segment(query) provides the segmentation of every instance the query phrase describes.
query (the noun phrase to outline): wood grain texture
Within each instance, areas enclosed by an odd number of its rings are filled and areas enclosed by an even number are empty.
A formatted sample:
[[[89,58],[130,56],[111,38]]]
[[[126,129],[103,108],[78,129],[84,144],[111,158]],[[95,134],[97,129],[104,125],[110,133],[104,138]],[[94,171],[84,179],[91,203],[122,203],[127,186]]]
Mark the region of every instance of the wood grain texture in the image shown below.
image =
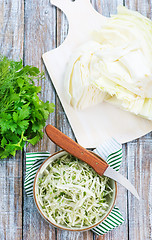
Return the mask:
[[[49,0],[40,1],[34,0],[25,0],[25,29],[24,52],[24,63],[25,65],[29,64],[38,67],[42,71],[44,70],[44,66],[41,57],[44,52],[50,50],[56,46],[56,21],[55,23],[56,15],[56,9],[50,4]],[[50,239],[55,240],[55,229],[44,220],[40,215],[37,210],[33,199],[27,197],[24,193],[23,206],[23,239],[30,240]],[[46,79],[38,82],[36,80],[36,85],[41,85],[42,89],[40,97],[43,101],[49,101],[55,103],[55,92],[51,82],[48,76],[46,70],[45,73]],[[45,134],[42,140],[34,147],[29,145],[26,150],[27,152],[32,151],[48,151],[52,153],[55,151],[55,147],[47,137]],[[47,121],[47,125],[49,123],[55,125],[55,116],[56,112],[52,113]],[[25,168],[25,159],[24,161],[24,170]]]
[[[152,198],[150,194],[151,193],[152,181],[151,173],[152,169],[152,151],[151,147],[152,141],[146,137],[144,137],[131,143],[127,145],[127,151],[128,171],[128,177],[133,184],[135,185],[138,190],[140,196],[140,200],[139,202],[134,199],[128,192],[128,204],[129,226],[129,239],[151,239],[151,230],[152,218],[151,211],[152,205],[151,207]]]
[[[127,177],[136,187],[141,197],[140,203],[129,193],[123,187],[118,185],[118,194],[116,203],[120,210],[125,220],[124,224],[102,237],[97,236],[90,231],[82,233],[74,233],[66,231],[55,230],[55,228],[46,223],[39,214],[32,199],[26,196],[26,194],[22,195],[22,172],[24,171],[23,178],[25,173],[25,154],[22,166],[22,153],[18,152],[15,158],[0,161],[0,191],[1,195],[0,208],[0,239],[5,240],[18,240],[22,239],[27,240],[45,239],[50,240],[146,240],[152,240],[152,140],[152,132],[143,137],[123,145],[123,161],[120,169],[120,173]],[[48,76],[41,59],[41,55],[45,52],[60,45],[67,36],[68,28],[68,23],[66,17],[62,12],[51,5],[48,0],[39,1],[37,0],[0,0],[0,52],[9,57],[18,60],[20,57],[24,59],[24,65],[29,64],[34,65],[45,71],[46,79],[35,83],[42,86],[42,92],[40,96],[44,101],[48,100],[56,104],[56,108],[55,113],[51,114],[47,122],[55,126],[70,137],[75,140],[75,138],[69,123],[59,100],[52,85],[51,80]],[[144,15],[152,19],[152,0],[92,0],[93,7],[107,17],[114,13],[116,13],[116,6],[124,3],[129,9],[137,10]],[[26,151],[43,151],[47,150],[52,153],[58,149],[44,134],[44,138],[34,147],[28,146]]]
[[[23,57],[23,43],[24,37],[23,39],[24,33],[24,1],[22,0],[13,0],[15,1],[9,0],[0,0],[0,53],[16,60],[18,60]]]
[[[118,205],[122,213],[125,220],[125,222],[123,225],[111,232],[100,238],[103,239],[118,239],[120,238],[126,240],[128,235],[128,229],[127,208],[127,196],[126,191],[122,186],[118,186],[118,195],[117,199]],[[106,16],[110,16],[110,14],[112,14],[116,13],[116,9],[118,5],[123,5],[123,1],[119,0],[120,1],[112,1],[108,0],[110,1],[92,1],[92,3],[95,9],[101,13]],[[59,10],[57,10],[57,41],[57,46],[58,46],[63,42],[66,37],[68,30],[68,23],[65,15]],[[71,128],[70,127],[64,112],[60,103],[57,96],[58,107],[57,114],[59,111],[62,116],[57,116],[57,127],[62,131],[69,136],[74,139]],[[58,231],[58,235],[57,235],[59,240],[66,239],[87,239],[85,238],[87,237],[76,234],[66,233],[59,230]],[[121,170],[119,171],[125,176],[127,176],[127,165],[126,161],[123,161]],[[99,239],[98,235],[94,235],[94,239]],[[89,239],[92,239],[92,234],[90,234]]]
[[[5,240],[18,240],[22,239],[22,153],[18,152],[15,158],[5,159],[0,161],[0,191],[1,195],[0,206],[0,239]],[[13,1],[9,0],[6,1],[0,0],[0,53],[16,60],[18,60],[23,57],[23,47],[24,25],[24,0]]]
[[[97,11],[101,13],[103,13],[101,14],[107,17],[110,17],[111,14],[116,14],[117,10],[117,6],[122,5],[123,5],[123,0],[110,0],[112,1],[108,0],[92,0],[92,2],[91,0],[92,4]]]
[[[96,240],[116,240],[120,239],[123,240],[127,240],[128,238],[128,224],[129,218],[128,220],[127,205],[127,190],[122,186],[118,184],[118,191],[117,195],[116,204],[119,208],[125,221],[124,222],[123,224],[112,231],[103,236],[99,238],[96,234],[95,239]],[[127,177],[127,169],[128,167],[127,162],[125,157],[126,155],[126,147],[127,146],[123,145],[123,159],[119,172],[126,177]]]
[[[152,140],[151,142],[152,133],[150,133],[145,136],[130,143],[126,144],[126,160],[128,163],[128,177],[130,181],[134,184],[138,191],[141,198],[139,202],[128,192],[128,215],[129,219],[128,224],[128,239],[130,240],[134,239],[143,240],[143,239],[148,240],[152,239],[152,204],[151,206],[152,200],[151,194],[152,192],[152,178],[151,174],[152,170]],[[126,0],[125,5],[130,9],[139,11],[142,14],[152,19],[152,0]]]
[[[127,193],[126,189],[122,186],[118,184],[118,192],[116,202],[116,204],[119,208],[125,221],[123,224],[114,230],[105,235],[101,237],[97,236],[96,234],[95,239],[96,240],[118,240],[116,239],[127,240],[128,238],[128,223],[127,204]],[[93,4],[96,10],[97,9],[99,5],[99,11],[102,12],[103,15],[108,17],[112,14],[115,14],[117,11],[117,6],[122,5],[123,5],[123,1],[120,0],[116,1],[109,1],[105,0],[101,1],[94,1]],[[127,162],[125,158],[126,152],[126,148],[124,144],[123,146],[123,160],[119,172],[126,177],[127,177],[127,169],[128,167]]]
[[[6,160],[1,160],[0,163],[0,191],[1,195],[0,208],[0,239],[8,239],[17,240],[22,238],[22,160],[21,153],[18,152],[15,158],[11,158]]]
[[[125,6],[126,6],[130,9],[135,10],[139,12],[145,16],[151,19],[152,19],[152,1],[150,0],[125,0]]]
[[[69,123],[65,114],[63,108],[59,99],[57,95],[56,97],[56,127],[62,131],[64,133],[74,140],[75,140],[75,138]],[[57,10],[57,46],[61,45],[61,44],[65,39],[67,35],[68,31],[68,22],[66,17],[58,8]],[[93,233],[90,231],[83,233],[76,233],[65,231],[59,230],[58,228],[57,233],[57,240],[64,240],[62,239],[69,240],[93,240]],[[57,147],[57,150],[59,150],[59,147]]]

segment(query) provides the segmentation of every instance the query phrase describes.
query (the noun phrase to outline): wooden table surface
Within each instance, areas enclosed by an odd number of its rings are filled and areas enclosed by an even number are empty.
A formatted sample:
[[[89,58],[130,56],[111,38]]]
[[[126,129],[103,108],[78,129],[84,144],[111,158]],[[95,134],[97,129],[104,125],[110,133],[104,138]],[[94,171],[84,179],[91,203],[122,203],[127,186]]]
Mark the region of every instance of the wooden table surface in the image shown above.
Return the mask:
[[[152,135],[150,132],[148,135],[123,145],[123,161],[120,172],[126,176],[136,187],[141,197],[140,203],[129,193],[122,187],[118,185],[118,190],[117,205],[120,209],[125,220],[123,225],[102,237],[99,237],[90,231],[82,233],[73,233],[58,230],[45,222],[39,214],[32,199],[26,196],[23,186],[25,175],[25,151],[43,151],[47,150],[52,153],[57,150],[54,144],[50,142],[46,136],[34,147],[28,146],[22,153],[18,152],[16,157],[0,161],[0,240],[15,240],[21,239],[28,240],[89,240],[120,240],[148,240],[152,239],[152,148]],[[67,34],[68,28],[68,23],[64,14],[50,4],[49,0],[0,0],[0,53],[16,60],[23,59],[24,65],[30,64],[36,66],[45,71],[46,79],[35,83],[42,86],[41,98],[55,103],[56,107],[55,112],[51,114],[47,122],[55,126],[69,136],[74,139],[74,136],[63,109],[42,61],[41,57],[43,53],[60,45],[64,40]],[[137,10],[147,17],[152,18],[152,0],[92,0],[93,7],[106,16],[115,13],[117,5],[124,5],[133,10]]]

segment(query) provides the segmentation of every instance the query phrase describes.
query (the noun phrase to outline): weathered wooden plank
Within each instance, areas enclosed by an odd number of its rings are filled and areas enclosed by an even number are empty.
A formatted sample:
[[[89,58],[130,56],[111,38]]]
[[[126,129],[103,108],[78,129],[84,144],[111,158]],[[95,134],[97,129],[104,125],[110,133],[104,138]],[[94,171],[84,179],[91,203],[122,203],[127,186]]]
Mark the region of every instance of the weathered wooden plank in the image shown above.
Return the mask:
[[[75,140],[75,138],[70,125],[65,114],[59,99],[57,95],[56,100],[57,109],[56,116],[56,127],[70,137]],[[68,29],[68,22],[65,15],[58,9],[57,10],[57,46],[58,46],[63,42],[67,35]],[[93,238],[93,234],[90,232],[81,233],[77,233],[59,230],[57,230],[57,240],[64,240],[62,239],[69,240],[92,240]],[[59,149],[58,147],[57,149]]]
[[[22,161],[21,154],[22,153],[18,152],[15,158],[11,158],[6,160],[0,161],[0,176],[1,174],[0,183],[0,190],[1,194],[0,209],[0,239],[21,239],[22,235]]]
[[[127,233],[128,229],[127,224],[127,195],[126,191],[123,187],[119,186],[118,189],[118,195],[117,199],[118,205],[125,219],[125,224],[103,237],[94,236],[96,240],[99,239],[119,239],[119,237],[126,240]],[[119,0],[120,1],[92,1],[92,3],[96,10],[101,11],[103,15],[108,16],[111,14],[116,13],[116,9],[117,5],[123,5],[123,1]],[[67,20],[64,14],[59,10],[56,12],[58,13],[57,18],[58,23],[57,30],[57,45],[59,46],[64,40],[67,34],[68,29],[68,25]],[[58,104],[57,117],[57,127],[63,131],[63,132],[69,136],[74,139],[74,137],[64,112],[62,108],[58,99],[57,100]],[[71,233],[63,232],[58,230],[57,237],[57,239],[92,239],[92,234],[91,232],[89,236],[85,236],[86,232],[85,234],[76,233]],[[127,173],[127,162],[123,161],[121,170],[120,170],[126,177]]]
[[[138,189],[142,199],[139,204],[129,193],[128,209],[129,223],[129,235],[127,225],[127,217],[126,190],[119,185],[118,190],[117,204],[121,211],[125,219],[125,224],[103,237],[94,236],[96,240],[103,239],[144,239],[148,240],[152,238],[151,228],[152,222],[151,204],[152,182],[150,173],[151,169],[151,134],[149,134],[139,140],[134,141],[123,146],[124,155],[125,157],[121,169],[121,173],[128,176],[131,181]],[[22,169],[21,159],[21,155],[19,152],[15,159],[0,162],[0,190],[1,194],[0,211],[0,239],[21,239],[22,231],[22,213],[21,209],[22,189],[22,177],[21,173]],[[25,64],[33,64],[43,69],[41,61],[41,54],[45,51],[49,50],[55,46],[55,25],[56,13],[55,8],[50,7],[48,1],[39,2],[33,1],[25,1],[26,24],[25,27],[25,55],[24,60]],[[1,53],[14,58],[22,57],[23,45],[23,4],[19,1],[2,1],[2,10],[0,13],[0,26],[2,26],[0,34],[0,49]],[[24,239],[55,239],[55,230],[42,220],[37,211],[32,200],[31,200],[24,195],[24,215],[23,224],[24,230],[23,235]],[[61,106],[58,99],[57,104],[56,113],[52,114],[48,122],[55,124],[55,116],[57,117],[56,126],[69,136],[74,138],[72,131]],[[143,1],[126,1],[126,5],[132,9],[136,9],[145,15],[152,17],[152,2]],[[109,16],[110,13],[115,13],[117,1],[94,1],[93,3],[96,9],[101,10],[104,15]],[[57,233],[57,239],[63,240],[64,239],[70,240],[77,239],[92,240],[93,236],[91,232],[79,233],[78,234],[59,231]],[[67,22],[63,14],[58,12],[57,42],[58,46],[63,40],[67,33]],[[45,100],[55,101],[54,93],[50,94],[52,87],[51,82],[47,79],[44,85],[43,81],[39,83],[43,88],[41,97]],[[41,142],[35,148],[28,147],[27,151],[49,150],[54,153],[55,148],[45,136]]]
[[[91,1],[95,9],[103,15],[107,17],[108,17],[112,14],[115,14],[117,11],[117,6],[122,5],[123,5],[123,0],[111,0],[113,1],[107,0],[93,0]]]
[[[40,1],[32,0],[25,0],[25,31],[24,54],[24,64],[30,64],[39,67],[40,70],[44,70],[44,65],[41,58],[42,54],[47,51],[55,47],[56,26],[55,18],[56,20],[56,11],[54,7],[50,4],[49,0]],[[55,240],[55,229],[42,218],[38,212],[35,206],[33,199],[28,197],[24,193],[23,216],[23,237],[25,240],[34,239],[48,239]],[[46,72],[46,79],[38,82],[36,80],[36,84],[42,86],[42,91],[40,97],[43,101],[49,101],[55,103],[55,94],[54,89],[51,82]],[[35,147],[29,146],[27,147],[27,151],[49,151],[53,153],[55,149],[54,145],[47,137],[45,133],[43,138]],[[50,123],[55,125],[55,113],[51,114],[46,124]],[[25,163],[24,168],[25,170]]]
[[[122,186],[118,184],[118,192],[117,197],[116,204],[119,208],[125,220],[124,224],[112,231],[102,237],[98,237],[96,234],[95,238],[97,240],[115,240],[120,239],[124,240],[128,239],[128,230],[127,211],[127,192]],[[115,14],[117,11],[117,6],[122,5],[123,5],[123,1],[119,0],[115,1],[108,0],[104,1],[94,1],[93,4],[95,8],[96,9],[105,16],[109,17],[111,14]],[[127,163],[125,160],[126,150],[124,144],[123,149],[123,159],[122,164],[119,172],[125,176],[127,176]]]
[[[130,9],[135,10],[139,12],[145,16],[146,16],[151,19],[152,19],[152,1],[150,0],[125,0],[125,6],[126,6]]]
[[[151,174],[152,170],[152,143],[151,138],[152,134],[150,133],[145,136],[139,139],[125,145],[127,149],[126,159],[128,162],[128,177],[131,182],[135,185],[138,191],[141,198],[139,202],[128,192],[128,206],[129,226],[129,230],[128,237],[130,240],[134,239],[143,240],[143,239],[148,240],[152,239],[152,213],[151,211],[152,207],[151,205],[152,199],[151,195],[152,191],[152,178]],[[152,19],[152,1],[142,0],[126,0],[126,6],[132,10],[136,10],[143,14],[143,15],[148,17]]]
[[[0,191],[1,195],[0,208],[0,239],[4,240],[5,239],[17,240],[22,239],[22,156],[21,152],[18,152],[15,158],[13,157],[9,159],[0,160]],[[0,7],[1,5],[0,14],[0,52],[1,54],[13,59],[18,60],[23,57],[23,44],[24,12],[24,0],[12,1],[10,0],[6,1],[0,0]]]
[[[148,139],[144,137],[131,143],[127,144],[127,150],[128,172],[128,177],[133,184],[134,184],[138,191],[141,198],[139,202],[128,192],[128,203],[129,225],[129,239],[143,239],[150,240],[152,236],[151,233],[152,216],[151,213],[151,203],[152,199],[151,195],[152,177],[151,178],[152,162],[151,163],[152,158],[151,156],[152,150],[151,146],[152,142],[151,139]]]
[[[22,0],[17,0],[13,1],[9,0],[8,1],[4,0],[5,1],[1,0],[0,3],[1,8],[0,11],[0,53],[14,59],[19,60],[19,57],[23,58],[23,37],[24,31],[23,33],[24,27],[24,1]]]
[[[97,236],[96,235],[95,240],[115,240],[119,239],[126,240],[128,239],[128,222],[127,205],[127,192],[125,188],[119,184],[117,184],[118,190],[116,202],[116,204],[119,208],[125,221],[123,224],[112,231],[108,233],[102,237],[100,238]],[[123,160],[121,165],[120,170],[119,172],[126,177],[127,177],[127,169],[128,165],[126,159],[126,147],[127,146],[123,145]]]

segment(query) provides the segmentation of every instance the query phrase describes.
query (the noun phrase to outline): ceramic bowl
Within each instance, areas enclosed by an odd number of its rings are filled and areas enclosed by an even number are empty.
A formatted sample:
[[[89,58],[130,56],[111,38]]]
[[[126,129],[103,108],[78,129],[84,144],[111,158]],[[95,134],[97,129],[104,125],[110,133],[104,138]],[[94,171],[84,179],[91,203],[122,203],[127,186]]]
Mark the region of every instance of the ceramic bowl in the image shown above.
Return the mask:
[[[63,150],[55,153],[45,160],[38,170],[35,177],[34,181],[33,190],[34,199],[36,204],[36,206],[39,212],[44,219],[55,227],[63,230],[76,231],[84,231],[89,230],[94,227],[100,224],[110,213],[114,205],[116,199],[117,191],[117,185],[115,181],[111,179],[109,184],[110,186],[113,190],[112,197],[107,198],[109,205],[109,207],[106,212],[102,217],[100,221],[93,225],[87,226],[88,227],[76,228],[69,228],[69,227],[58,224],[54,221],[50,220],[49,218],[43,210],[37,198],[38,192],[38,181],[39,179],[42,175],[44,171],[50,163],[56,160],[66,154],[68,153]],[[97,156],[96,153],[95,155]],[[100,158],[99,155],[98,157]]]

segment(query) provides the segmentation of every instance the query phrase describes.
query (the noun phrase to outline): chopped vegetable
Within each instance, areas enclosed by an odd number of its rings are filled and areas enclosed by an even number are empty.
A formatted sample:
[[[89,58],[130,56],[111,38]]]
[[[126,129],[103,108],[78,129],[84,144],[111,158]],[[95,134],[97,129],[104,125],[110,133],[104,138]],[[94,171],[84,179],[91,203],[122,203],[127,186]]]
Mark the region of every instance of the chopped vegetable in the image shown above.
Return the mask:
[[[81,228],[85,226],[89,226],[93,224],[98,223],[106,212],[109,206],[108,204],[107,197],[110,196],[113,191],[109,185],[109,178],[103,176],[99,176],[90,166],[74,157],[68,154],[66,154],[60,158],[50,164],[44,171],[38,183],[38,194],[37,198],[44,212],[50,220],[58,224],[66,226],[70,228],[72,227]]]
[[[119,107],[148,119],[152,121],[152,43],[152,21],[137,12],[126,9],[125,7],[119,6],[118,9],[118,14],[111,16],[99,30],[92,33],[92,37],[93,41],[85,43],[77,49],[75,51],[70,58],[67,67],[65,75],[65,89],[68,103],[72,105],[74,108],[81,109],[106,101]]]
[[[11,155],[15,156],[16,150],[21,150],[25,144],[26,141],[34,145],[42,138],[43,134],[42,129],[50,113],[54,111],[54,104],[48,102],[45,103],[39,99],[38,94],[41,90],[40,86],[35,86],[33,79],[40,79],[44,76],[40,72],[38,68],[30,66],[23,67],[22,61],[17,62],[1,56],[0,59],[0,158],[5,158]]]

